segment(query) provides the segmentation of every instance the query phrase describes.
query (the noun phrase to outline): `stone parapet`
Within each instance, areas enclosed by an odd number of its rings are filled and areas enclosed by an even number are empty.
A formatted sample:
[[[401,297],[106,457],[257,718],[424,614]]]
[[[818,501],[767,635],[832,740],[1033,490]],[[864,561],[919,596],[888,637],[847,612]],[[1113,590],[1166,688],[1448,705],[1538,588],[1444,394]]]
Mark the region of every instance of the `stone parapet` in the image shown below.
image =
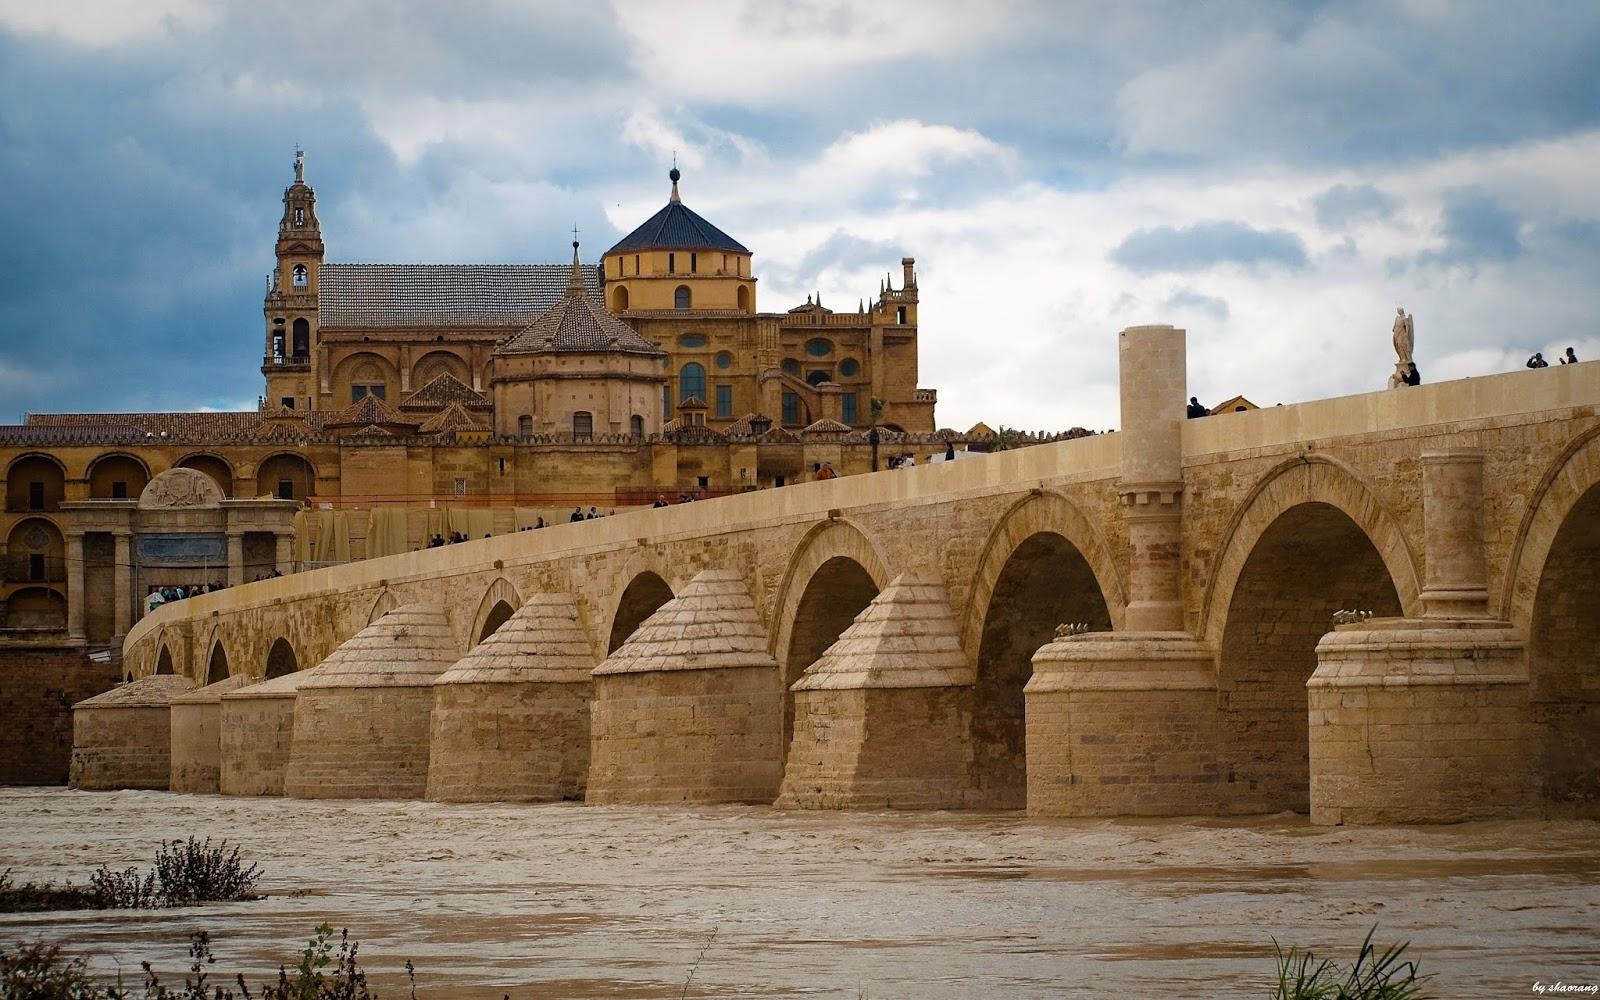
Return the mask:
[[[793,686],[795,702],[794,729],[778,806],[809,808],[952,808],[971,804],[973,760],[971,702],[974,671],[963,652],[945,588],[934,575],[913,573],[896,576]]]
[[[1522,639],[1509,623],[1486,620],[1375,619],[1340,627],[1324,637],[1317,647],[1318,667],[1308,684],[1310,743],[1310,797],[1312,822],[1327,825],[1347,823],[1439,823],[1528,814],[1538,786],[1535,765],[1539,734],[1532,718]]]
[[[1137,816],[1214,814],[1218,809],[1217,696],[1213,650],[1183,632],[1123,632],[1063,636],[1042,647],[1033,657],[1033,675],[1025,689],[1027,708],[1027,798],[1029,814],[1039,816]]]
[[[194,688],[191,679],[178,675],[164,674],[145,677],[76,704],[73,711],[74,735],[70,787],[85,790],[143,789],[168,790],[171,776],[171,699]]]
[[[171,768],[170,791],[217,794],[220,789],[221,747],[221,699],[223,695],[242,686],[247,681],[243,675],[234,675],[223,680],[175,697],[171,704]]]

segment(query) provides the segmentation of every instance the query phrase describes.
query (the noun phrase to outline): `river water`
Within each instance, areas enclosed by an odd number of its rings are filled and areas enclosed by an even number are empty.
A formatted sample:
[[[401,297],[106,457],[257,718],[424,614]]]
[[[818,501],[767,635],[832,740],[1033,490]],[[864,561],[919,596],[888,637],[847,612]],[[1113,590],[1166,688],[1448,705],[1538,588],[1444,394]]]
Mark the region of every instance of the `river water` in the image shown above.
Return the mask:
[[[1535,996],[1534,983],[1600,983],[1600,822],[1485,822],[1438,828],[1318,828],[1301,817],[1168,821],[1045,821],[1013,813],[816,813],[740,807],[469,806],[414,802],[328,802],[126,792],[0,789],[0,862],[17,878],[84,879],[97,864],[147,866],[162,838],[226,838],[262,868],[266,901],[174,911],[0,915],[0,941],[42,939],[93,955],[93,969],[137,982],[141,959],[181,980],[190,929],[208,928],[220,970],[266,975],[293,960],[316,923],[350,928],[375,991],[388,998],[409,995],[402,964],[416,964],[419,997],[610,998],[718,997],[971,998],[1268,996],[1274,973],[1272,938],[1348,961],[1373,924],[1380,942],[1408,940],[1439,998]]]

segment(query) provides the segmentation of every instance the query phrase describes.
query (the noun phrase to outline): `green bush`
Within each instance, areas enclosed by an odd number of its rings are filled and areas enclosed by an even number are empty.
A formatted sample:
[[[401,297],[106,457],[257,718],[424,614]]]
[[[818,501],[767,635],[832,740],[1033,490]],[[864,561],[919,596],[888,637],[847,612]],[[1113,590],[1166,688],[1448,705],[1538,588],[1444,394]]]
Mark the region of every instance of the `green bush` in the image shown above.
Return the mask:
[[[120,981],[113,985],[97,984],[88,976],[84,957],[64,957],[58,945],[18,944],[16,952],[0,951],[0,1000],[374,1000],[357,960],[358,944],[349,941],[347,930],[341,933],[336,947],[331,926],[325,923],[317,927],[293,973],[280,966],[277,982],[251,988],[240,973],[233,977],[238,991],[212,984],[209,968],[215,961],[207,932],[199,930],[190,936],[190,967],[181,987],[167,987],[147,962],[143,963],[144,981],[141,989],[125,989]]]
[[[245,901],[263,898],[253,892],[259,877],[258,865],[245,866],[240,860],[238,847],[230,851],[225,840],[214,848],[209,838],[201,843],[191,837],[186,841],[163,842],[154,860],[154,868],[146,873],[132,867],[118,872],[103,865],[91,874],[88,887],[63,884],[29,882],[20,886],[11,879],[9,870],[0,874],[0,912],[28,912],[73,909],[151,909],[194,905],[211,902]]]
[[[1379,956],[1372,942],[1375,927],[1368,932],[1355,962],[1347,971],[1329,959],[1318,961],[1312,952],[1291,948],[1286,954],[1274,938],[1279,980],[1272,1000],[1424,1000],[1423,983],[1430,977],[1420,976],[1417,962],[1400,960],[1409,943],[1391,946]]]

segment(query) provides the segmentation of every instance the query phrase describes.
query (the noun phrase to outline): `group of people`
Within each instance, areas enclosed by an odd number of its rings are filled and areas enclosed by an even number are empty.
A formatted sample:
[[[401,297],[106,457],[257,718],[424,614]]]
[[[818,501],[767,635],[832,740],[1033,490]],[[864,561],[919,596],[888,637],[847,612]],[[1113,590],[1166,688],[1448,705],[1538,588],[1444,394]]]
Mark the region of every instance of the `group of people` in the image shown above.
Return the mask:
[[[912,452],[901,455],[889,457],[887,465],[889,469],[911,468],[917,465],[916,457]],[[953,442],[947,440],[943,461],[951,462],[956,460],[956,454]],[[933,463],[936,459],[930,456],[929,461]]]
[[[578,522],[593,519],[597,519],[603,516],[612,516],[616,514],[615,509],[612,509],[609,514],[605,515],[600,514],[595,506],[590,506],[586,515],[583,511],[581,505],[574,509],[573,513],[569,516],[569,522]],[[536,527],[542,526],[542,519],[541,517],[540,522]]]
[[[436,532],[430,539],[427,547],[431,548],[436,547],[440,547],[449,544],[454,544],[469,541],[469,537],[463,532],[457,531],[452,531],[448,539]],[[486,533],[484,537],[487,538],[491,535]]]
[[[223,589],[225,585],[218,580],[211,583],[153,587],[145,600],[146,613],[152,612],[164,604]]]
[[[1547,361],[1540,352],[1535,352],[1526,363],[1526,368],[1544,368],[1549,366]],[[1578,360],[1573,347],[1567,347],[1564,356],[1558,358],[1559,364],[1576,364]]]

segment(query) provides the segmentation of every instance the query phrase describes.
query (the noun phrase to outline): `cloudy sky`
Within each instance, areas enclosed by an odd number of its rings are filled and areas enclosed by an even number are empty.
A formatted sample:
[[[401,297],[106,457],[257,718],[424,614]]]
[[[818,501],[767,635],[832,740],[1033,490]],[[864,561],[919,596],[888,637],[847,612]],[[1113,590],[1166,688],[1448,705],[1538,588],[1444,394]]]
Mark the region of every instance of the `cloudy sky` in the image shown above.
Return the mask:
[[[562,261],[575,223],[591,259],[666,201],[666,171],[676,150],[687,203],[755,251],[761,309],[780,312],[819,290],[825,306],[853,309],[906,254],[917,257],[922,301],[920,385],[939,389],[939,424],[1058,429],[1116,424],[1116,330],[1159,321],[1188,328],[1190,391],[1211,402],[1240,392],[1266,405],[1377,389],[1391,368],[1390,323],[1397,303],[1415,315],[1418,364],[1428,382],[1518,368],[1534,349],[1600,359],[1600,4],[1405,0],[1331,3],[799,2],[554,3],[127,0],[0,0],[0,356],[0,423],[29,411],[252,408],[261,389],[262,294],[295,143],[304,145],[331,261]]]

